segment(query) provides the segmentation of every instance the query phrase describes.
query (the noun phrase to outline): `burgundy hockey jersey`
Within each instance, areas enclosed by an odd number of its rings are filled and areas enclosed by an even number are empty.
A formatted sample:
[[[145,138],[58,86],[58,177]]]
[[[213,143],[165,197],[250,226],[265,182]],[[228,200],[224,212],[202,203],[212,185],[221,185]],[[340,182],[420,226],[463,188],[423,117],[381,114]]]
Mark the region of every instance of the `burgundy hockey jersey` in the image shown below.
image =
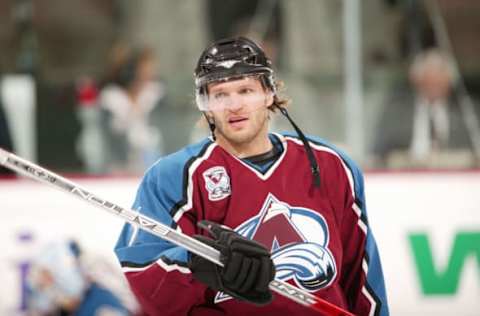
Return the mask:
[[[302,142],[294,136],[271,134],[283,147],[281,155],[265,170],[261,171],[243,160],[236,158],[208,139],[161,159],[147,171],[139,188],[133,208],[143,214],[190,235],[206,233],[196,227],[198,221],[205,219],[229,226],[245,237],[259,241],[271,250],[273,261],[276,267],[276,278],[290,283],[358,315],[389,315],[382,271],[375,241],[367,221],[362,174],[352,161],[322,140],[308,137],[320,168],[321,186],[314,187],[311,171]],[[115,249],[130,285],[148,315],[318,315],[318,313],[276,294],[271,304],[261,307],[237,300],[221,292],[215,292],[194,279],[187,266],[188,252],[181,248],[126,223]]]

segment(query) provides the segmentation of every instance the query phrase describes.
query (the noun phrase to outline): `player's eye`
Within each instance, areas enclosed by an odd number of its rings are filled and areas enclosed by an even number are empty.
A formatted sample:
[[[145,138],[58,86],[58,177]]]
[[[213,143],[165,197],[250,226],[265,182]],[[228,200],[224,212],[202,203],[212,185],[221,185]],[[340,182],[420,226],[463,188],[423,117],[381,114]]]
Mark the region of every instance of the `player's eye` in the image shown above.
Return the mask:
[[[242,95],[249,94],[250,94],[254,92],[254,90],[250,88],[245,87],[245,88],[240,89],[239,94],[244,94]]]
[[[214,93],[213,96],[214,99],[217,100],[222,100],[226,98],[227,98],[227,94],[223,92],[217,92],[219,93]]]

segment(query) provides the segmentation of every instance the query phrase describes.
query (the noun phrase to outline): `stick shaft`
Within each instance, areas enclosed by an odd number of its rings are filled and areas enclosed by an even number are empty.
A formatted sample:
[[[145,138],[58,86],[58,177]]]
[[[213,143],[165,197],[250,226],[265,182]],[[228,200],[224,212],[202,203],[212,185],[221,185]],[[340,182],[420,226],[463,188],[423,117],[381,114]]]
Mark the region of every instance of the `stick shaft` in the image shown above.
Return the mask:
[[[97,196],[73,182],[61,176],[32,163],[24,159],[0,149],[0,160],[1,164],[10,169],[35,180],[51,185],[58,189],[71,194],[87,202],[105,210],[139,228],[171,242],[199,255],[217,264],[222,265],[219,251],[186,235],[176,231],[166,225],[143,215],[133,210],[124,208],[116,204]]]
[[[218,265],[223,266],[223,264],[220,260],[220,255],[219,251],[191,237],[173,229],[166,225],[141,214],[133,210],[124,208],[116,204],[97,196],[73,182],[53,172],[39,166],[16,155],[8,152],[0,148],[0,164],[18,173],[40,182],[48,184],[67,193],[71,194],[93,205],[103,209],[131,224],[143,230],[188,250]],[[296,302],[303,305],[332,316],[349,315],[353,315],[328,302],[283,281],[277,280],[273,280],[269,286],[271,290]]]

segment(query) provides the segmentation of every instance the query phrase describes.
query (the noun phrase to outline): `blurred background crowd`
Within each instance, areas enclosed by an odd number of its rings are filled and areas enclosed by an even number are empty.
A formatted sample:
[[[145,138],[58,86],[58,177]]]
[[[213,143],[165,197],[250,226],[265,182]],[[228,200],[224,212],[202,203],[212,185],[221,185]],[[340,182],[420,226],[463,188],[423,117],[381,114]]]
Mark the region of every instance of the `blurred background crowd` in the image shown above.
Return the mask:
[[[135,1],[115,0],[56,1],[0,0],[0,7],[0,144],[57,171],[94,174],[140,174],[156,159],[208,134],[193,100],[193,70],[199,53],[211,41],[227,36],[246,35],[261,43],[275,64],[277,78],[285,82],[284,93],[292,100],[290,112],[306,132],[325,138],[345,150],[367,169],[383,168],[460,169],[478,168],[480,157],[479,97],[480,93],[480,44],[476,39],[480,30],[480,2],[473,0],[371,0],[367,1],[267,0],[236,1],[232,0]],[[273,123],[274,130],[291,129],[278,117]]]

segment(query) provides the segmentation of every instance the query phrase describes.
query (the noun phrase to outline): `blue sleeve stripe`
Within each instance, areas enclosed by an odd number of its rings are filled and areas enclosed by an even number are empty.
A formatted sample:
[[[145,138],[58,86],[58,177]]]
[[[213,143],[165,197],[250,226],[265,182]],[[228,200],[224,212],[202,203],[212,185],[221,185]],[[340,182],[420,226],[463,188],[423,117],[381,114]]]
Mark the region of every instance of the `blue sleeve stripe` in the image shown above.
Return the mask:
[[[372,274],[370,271],[373,270],[375,271],[377,269],[376,265],[371,262],[369,254],[369,251],[366,251],[365,256],[365,260],[367,264],[368,268],[367,279],[364,286],[369,295],[372,297],[375,303],[375,308],[374,315],[379,316],[382,310],[383,305],[382,302],[386,300],[380,298],[377,294],[382,292],[372,288],[371,284],[379,284],[379,282],[383,285],[383,279],[379,281],[379,277],[377,273]],[[382,315],[386,315],[383,312]],[[376,248],[375,251],[376,253]]]
[[[176,246],[168,242],[160,239],[158,239],[158,242],[146,242],[141,244],[137,244],[132,247],[123,247],[115,249],[116,254],[120,262],[134,262],[138,266],[146,266],[158,260],[164,252],[169,250]]]
[[[188,260],[188,255],[187,250],[173,245],[166,241],[161,241],[158,243],[153,244],[151,243],[147,243],[143,245],[136,245],[135,247],[119,248],[115,250],[117,256],[120,262],[122,267],[130,267],[139,268],[146,267],[159,260],[160,259],[168,265],[176,264],[185,267]]]
[[[161,260],[167,264],[168,265],[179,265],[177,266],[188,268],[188,264],[187,261],[183,261],[175,260],[166,256],[162,256],[158,259],[153,261],[148,261],[142,264],[134,262],[128,261],[121,261],[120,264],[122,268],[126,267],[131,268],[143,268],[147,267],[151,265],[159,260]]]
[[[388,315],[388,309],[386,295],[382,270],[377,246],[375,240],[368,222],[364,191],[364,184],[363,177],[359,169],[351,159],[343,153],[335,149],[338,153],[352,174],[354,179],[355,197],[355,202],[359,207],[361,212],[360,219],[368,228],[366,236],[365,253],[365,257],[368,267],[368,271],[366,276],[365,289],[371,296],[375,302],[375,308],[374,315]]]
[[[370,229],[367,237],[365,258],[367,262],[368,266],[368,271],[365,285],[367,290],[374,299],[377,304],[375,312],[375,315],[389,315],[385,286],[383,276],[383,274],[377,247],[373,234],[371,234]]]
[[[375,293],[375,290],[374,292],[367,281],[364,286],[369,295],[372,297],[375,303],[375,305],[374,316],[380,316],[381,314],[382,307],[382,303],[381,301]],[[385,315],[384,313],[383,315]]]

